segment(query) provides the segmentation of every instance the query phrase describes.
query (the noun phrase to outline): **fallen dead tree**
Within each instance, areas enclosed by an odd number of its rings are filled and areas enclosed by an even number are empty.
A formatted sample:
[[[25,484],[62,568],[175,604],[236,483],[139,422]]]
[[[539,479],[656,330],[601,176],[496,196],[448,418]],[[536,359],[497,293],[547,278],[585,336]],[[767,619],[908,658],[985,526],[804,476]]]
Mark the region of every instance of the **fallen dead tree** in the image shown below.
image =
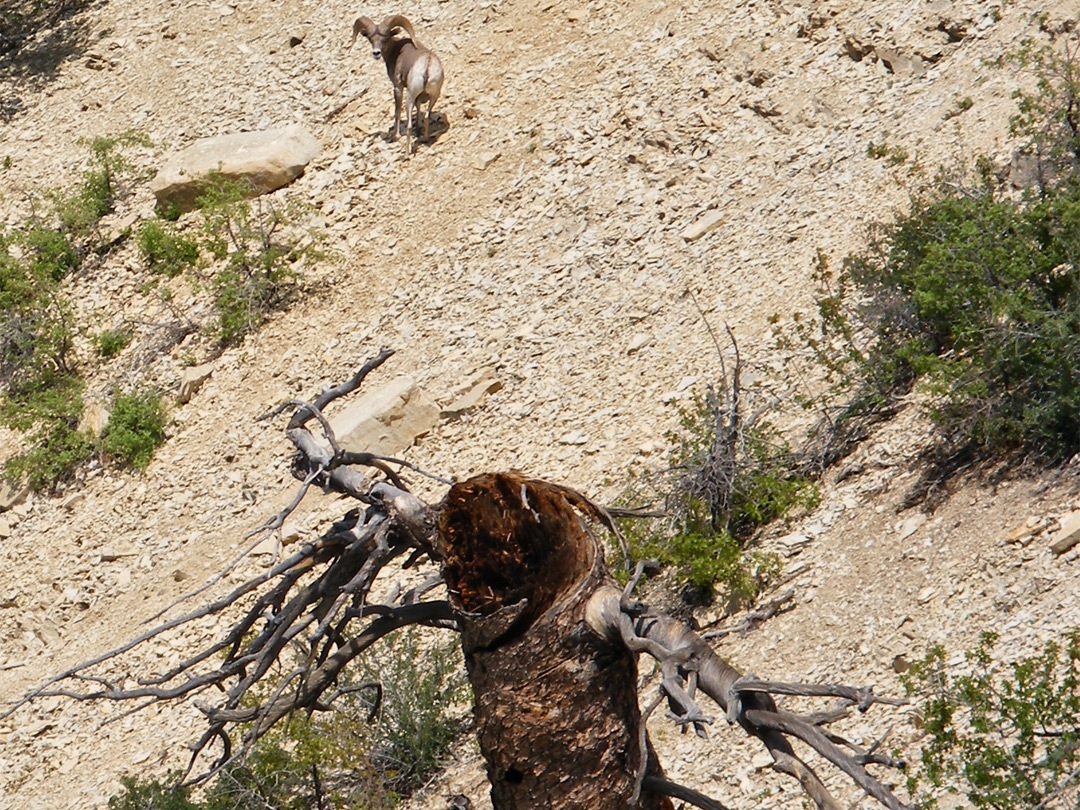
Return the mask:
[[[672,721],[704,738],[714,721],[702,704],[702,694],[731,723],[762,742],[778,770],[795,778],[819,809],[839,810],[839,805],[796,745],[812,750],[886,808],[903,810],[904,805],[868,768],[901,766],[889,756],[849,744],[824,728],[849,711],[897,701],[878,698],[869,689],[766,682],[735,670],[684,623],[650,610],[632,597],[641,569],[625,589],[617,586],[608,571],[598,530],[615,530],[609,514],[574,490],[511,473],[482,475],[452,485],[440,504],[428,505],[409,492],[400,474],[405,462],[341,449],[325,415],[326,407],[355,391],[393,353],[384,349],[345,383],[309,402],[287,402],[269,416],[292,412],[285,431],[295,450],[291,472],[302,483],[292,503],[258,530],[257,540],[278,529],[312,487],[349,496],[358,503],[316,540],[221,597],[160,624],[135,640],[56,676],[7,709],[4,717],[39,697],[63,695],[77,700],[192,701],[206,716],[209,726],[194,746],[189,777],[205,755],[216,760],[199,778],[206,778],[244,754],[278,721],[297,710],[329,710],[350,662],[393,630],[411,624],[458,632],[475,698],[475,728],[486,763],[494,808],[671,808],[670,796],[706,809],[724,805],[666,779],[646,731],[647,717],[665,701]],[[233,617],[230,629],[214,644],[169,670],[129,684],[102,675],[110,662],[180,626],[216,615]],[[372,602],[372,585],[391,561],[403,559],[405,566],[425,565],[433,569],[426,582],[383,603]],[[841,701],[832,711],[804,716],[779,709],[774,694],[833,697]],[[659,662],[662,675],[658,691],[641,711],[637,689],[637,661],[643,653]],[[271,692],[255,690],[282,663],[292,667]],[[180,601],[197,600],[205,588]]]

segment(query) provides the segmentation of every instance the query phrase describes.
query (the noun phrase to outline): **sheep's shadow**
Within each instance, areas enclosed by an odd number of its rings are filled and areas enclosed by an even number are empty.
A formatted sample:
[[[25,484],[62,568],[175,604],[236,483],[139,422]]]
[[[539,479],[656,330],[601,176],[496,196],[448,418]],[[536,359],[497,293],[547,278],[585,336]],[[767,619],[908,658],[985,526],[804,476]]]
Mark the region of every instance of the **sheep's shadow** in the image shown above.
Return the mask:
[[[425,138],[423,133],[424,129],[422,121],[414,121],[413,133],[413,137],[416,143],[428,145],[437,142],[441,136],[448,132],[450,126],[448,117],[441,111],[433,111],[431,117],[428,136]]]
[[[433,111],[430,122],[428,136],[424,137],[424,128],[422,116],[419,120],[414,120],[412,132],[413,150],[414,154],[419,145],[427,146],[435,143],[451,128],[447,115],[441,111]],[[388,142],[400,141],[405,137],[408,125],[404,118],[398,124],[397,139],[394,138],[392,128],[374,136]]]

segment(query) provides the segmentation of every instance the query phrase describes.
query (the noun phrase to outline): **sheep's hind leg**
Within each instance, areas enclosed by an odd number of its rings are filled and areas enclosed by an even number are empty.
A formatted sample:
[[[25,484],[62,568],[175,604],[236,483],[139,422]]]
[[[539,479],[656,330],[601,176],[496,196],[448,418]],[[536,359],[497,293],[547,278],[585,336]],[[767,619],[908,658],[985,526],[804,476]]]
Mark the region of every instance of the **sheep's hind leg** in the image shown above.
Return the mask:
[[[394,97],[395,103],[394,118],[390,136],[391,142],[396,141],[399,135],[402,101],[402,91],[395,87]]]

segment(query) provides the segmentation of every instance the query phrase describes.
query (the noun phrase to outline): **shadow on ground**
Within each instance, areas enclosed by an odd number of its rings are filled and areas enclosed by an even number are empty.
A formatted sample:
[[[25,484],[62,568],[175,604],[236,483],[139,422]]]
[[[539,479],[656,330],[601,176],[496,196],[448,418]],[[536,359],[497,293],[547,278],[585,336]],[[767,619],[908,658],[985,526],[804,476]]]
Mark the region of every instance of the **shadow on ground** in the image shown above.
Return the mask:
[[[82,13],[103,0],[0,0],[0,121],[9,121],[27,108],[30,98],[56,79],[61,64],[84,53],[90,41],[87,19]]]

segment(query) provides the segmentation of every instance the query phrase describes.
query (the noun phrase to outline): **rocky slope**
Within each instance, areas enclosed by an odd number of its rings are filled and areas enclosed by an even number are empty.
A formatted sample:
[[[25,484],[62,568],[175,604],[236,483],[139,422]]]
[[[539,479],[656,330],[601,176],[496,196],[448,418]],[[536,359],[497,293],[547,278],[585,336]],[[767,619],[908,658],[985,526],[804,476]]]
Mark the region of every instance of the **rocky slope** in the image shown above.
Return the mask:
[[[949,2],[945,0],[573,3],[556,0],[409,2],[393,8],[356,9],[336,1],[262,4],[133,0],[96,5],[79,17],[85,33],[51,74],[39,74],[0,135],[0,154],[13,159],[0,173],[0,214],[12,225],[26,215],[24,190],[68,184],[86,155],[79,138],[137,128],[172,149],[206,135],[301,122],[321,140],[322,156],[279,197],[307,203],[342,260],[310,269],[306,299],[214,363],[214,376],[191,402],[175,409],[171,439],[143,476],[97,472],[74,498],[33,500],[7,514],[14,532],[0,543],[0,700],[11,700],[44,677],[134,636],[156,610],[219,569],[241,549],[243,536],[292,497],[281,426],[253,420],[274,405],[344,378],[382,344],[399,349],[387,375],[409,373],[444,405],[477,369],[491,368],[504,387],[459,419],[444,421],[409,452],[410,460],[446,476],[513,467],[611,498],[631,467],[656,467],[677,410],[719,374],[716,354],[695,301],[713,326],[728,323],[764,385],[783,388],[790,358],[772,348],[768,317],[809,307],[812,260],[819,249],[837,260],[861,245],[865,226],[902,206],[917,175],[983,153],[1007,164],[1011,91],[1029,78],[990,64],[1029,37],[1045,37],[1078,9],[1071,2]],[[1080,506],[1076,466],[1041,480],[962,488],[933,516],[897,512],[924,424],[908,414],[859,452],[861,471],[830,487],[820,509],[764,541],[786,555],[797,606],[748,636],[728,636],[719,648],[740,667],[777,679],[846,680],[896,690],[893,661],[942,640],[958,651],[985,627],[1002,631],[1014,656],[1080,622],[1076,555],[1049,551],[1050,528],[1007,540],[1023,524],[1039,529]],[[202,719],[190,706],[151,710],[101,726],[114,708],[45,700],[0,724],[0,796],[18,808],[100,808],[128,771],[159,771],[180,762]],[[345,50],[353,16],[398,12],[416,20],[419,36],[442,55],[448,77],[441,107],[451,127],[412,159],[382,137],[392,112],[389,82],[365,49]],[[761,771],[755,749],[721,728],[708,745],[678,735],[658,721],[654,733],[671,775],[737,806],[800,806],[796,787]],[[81,306],[106,320],[125,307],[144,314],[137,259],[131,247],[116,268],[76,282]],[[438,808],[446,792],[465,792],[484,807],[476,757],[463,750],[463,760],[416,802]],[[159,668],[211,637],[210,625],[142,655],[142,665]],[[156,385],[175,387],[196,341],[152,365]],[[903,744],[915,739],[907,715],[861,719],[855,735],[869,739],[894,722]],[[342,503],[314,497],[296,517],[301,534],[340,512]],[[870,143],[904,149],[902,166],[866,155]],[[141,189],[123,213],[148,213],[152,199]],[[200,307],[197,294],[178,284],[179,305]]]

